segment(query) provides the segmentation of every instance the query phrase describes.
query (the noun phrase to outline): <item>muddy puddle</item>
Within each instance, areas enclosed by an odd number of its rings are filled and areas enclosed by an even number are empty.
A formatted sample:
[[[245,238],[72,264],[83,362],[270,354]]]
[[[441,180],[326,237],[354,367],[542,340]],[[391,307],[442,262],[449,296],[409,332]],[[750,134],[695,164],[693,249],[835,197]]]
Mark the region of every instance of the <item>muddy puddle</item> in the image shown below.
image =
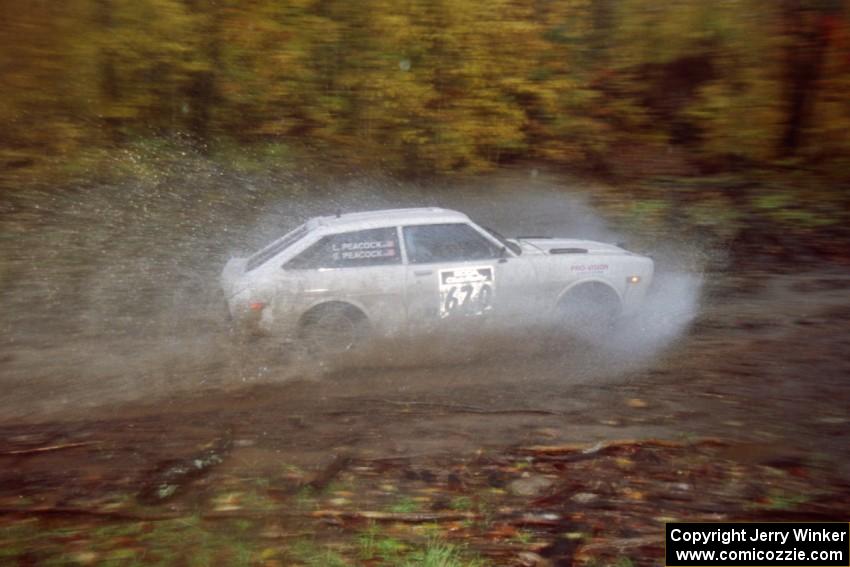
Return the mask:
[[[592,238],[615,243],[640,238],[614,230],[591,208],[576,182],[533,179],[526,175],[455,186],[430,186],[374,180],[310,181],[287,175],[240,178],[208,165],[187,178],[178,175],[115,186],[72,187],[7,196],[0,253],[4,291],[0,315],[2,380],[6,394],[0,410],[0,418],[39,419],[46,415],[74,414],[92,407],[124,401],[158,399],[200,389],[237,387],[245,383],[278,382],[327,374],[327,368],[316,368],[311,360],[296,359],[287,345],[271,345],[272,354],[234,343],[223,317],[223,300],[217,284],[220,271],[228,256],[253,250],[313,215],[389,207],[435,205],[454,207],[508,234],[543,234]],[[708,252],[697,242],[661,252],[655,297],[639,322],[625,328],[610,344],[582,360],[573,356],[569,380],[615,379],[660,353],[681,336],[700,309],[702,278]],[[482,348],[462,349],[463,339],[446,348],[414,342],[397,349],[384,349],[366,363],[370,366],[427,366],[435,361],[450,365],[477,357],[507,360],[510,367],[502,375],[523,374],[523,361],[538,358],[546,336],[531,336],[524,324],[496,339],[484,338]],[[558,356],[546,359],[544,373],[553,379],[563,379]],[[522,199],[516,197],[517,186],[523,186]]]

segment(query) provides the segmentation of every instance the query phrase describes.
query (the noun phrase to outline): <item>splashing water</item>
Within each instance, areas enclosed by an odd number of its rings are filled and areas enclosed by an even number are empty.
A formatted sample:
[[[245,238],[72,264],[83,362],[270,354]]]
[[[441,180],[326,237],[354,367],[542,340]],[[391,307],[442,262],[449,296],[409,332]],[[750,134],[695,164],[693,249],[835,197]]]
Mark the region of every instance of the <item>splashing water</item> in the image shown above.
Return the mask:
[[[279,380],[303,374],[304,369],[292,364],[271,364],[235,346],[225,330],[223,301],[218,290],[218,274],[230,254],[253,250],[313,215],[404,206],[441,206],[458,209],[506,234],[539,234],[585,238],[614,242],[622,240],[578,193],[570,193],[563,184],[505,176],[474,184],[417,185],[365,178],[345,181],[315,181],[302,174],[247,175],[223,170],[205,160],[137,181],[113,185],[93,185],[19,193],[6,198],[1,250],[3,295],[0,322],[4,337],[0,359],[6,396],[1,416],[23,416],[119,401],[168,395],[181,390],[238,384],[246,380]],[[699,309],[701,280],[697,270],[676,271],[678,259],[669,249],[663,263],[670,268],[656,275],[654,289],[640,317],[628,322],[582,366],[582,357],[571,354],[570,367],[574,375],[598,376],[616,374],[647,362],[682,335]],[[511,358],[520,362],[543,353],[518,347]],[[527,342],[510,340],[515,348]],[[545,364],[564,364],[556,359]]]

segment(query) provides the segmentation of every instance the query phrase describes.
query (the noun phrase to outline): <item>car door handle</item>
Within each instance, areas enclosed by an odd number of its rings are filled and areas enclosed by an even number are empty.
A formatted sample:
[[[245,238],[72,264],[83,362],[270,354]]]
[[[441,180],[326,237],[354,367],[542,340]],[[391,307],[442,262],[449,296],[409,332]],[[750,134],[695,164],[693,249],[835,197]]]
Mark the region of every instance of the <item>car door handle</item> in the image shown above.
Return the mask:
[[[414,270],[414,275],[419,276],[425,276],[433,274],[433,270]]]

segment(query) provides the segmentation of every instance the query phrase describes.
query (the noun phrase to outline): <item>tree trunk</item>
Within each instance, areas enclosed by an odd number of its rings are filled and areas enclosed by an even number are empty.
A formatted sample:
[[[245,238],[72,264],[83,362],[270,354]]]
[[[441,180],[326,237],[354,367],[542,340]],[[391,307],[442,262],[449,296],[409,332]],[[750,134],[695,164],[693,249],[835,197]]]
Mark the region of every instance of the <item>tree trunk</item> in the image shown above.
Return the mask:
[[[817,96],[818,82],[820,78],[828,42],[827,29],[825,23],[826,15],[823,11],[807,8],[804,4],[804,0],[785,0],[783,4],[783,21],[787,37],[785,79],[786,103],[785,126],[779,150],[780,156],[787,157],[795,155],[804,144],[804,136],[809,123],[813,102]]]
[[[111,45],[113,29],[113,21],[111,0],[97,0],[95,17],[100,32],[105,39],[101,44],[98,55],[99,59],[99,89],[101,100],[101,107],[108,109],[104,112],[103,125],[107,139],[114,144],[120,144],[122,140],[120,125],[120,120],[110,112],[119,103],[120,95],[120,88],[114,53]]]
[[[217,97],[217,73],[220,63],[220,50],[221,9],[215,4],[200,3],[194,0],[186,0],[187,8],[192,12],[206,11],[201,33],[206,36],[201,55],[206,60],[207,65],[205,69],[194,71],[191,75],[186,93],[186,98],[189,105],[189,113],[187,121],[187,127],[198,146],[203,151],[210,134],[212,115],[212,110],[218,102]]]

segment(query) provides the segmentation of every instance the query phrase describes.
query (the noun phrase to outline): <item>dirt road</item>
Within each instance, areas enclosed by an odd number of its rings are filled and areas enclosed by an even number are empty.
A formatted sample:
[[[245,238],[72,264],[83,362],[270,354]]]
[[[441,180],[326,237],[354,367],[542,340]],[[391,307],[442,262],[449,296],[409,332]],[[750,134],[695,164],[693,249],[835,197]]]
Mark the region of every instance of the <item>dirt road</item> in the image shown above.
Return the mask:
[[[259,360],[230,346],[227,354],[238,360],[214,360],[183,382],[195,386],[162,394],[152,389],[146,399],[132,402],[64,407],[59,415],[29,419],[86,422],[142,420],[161,423],[170,438],[179,439],[180,426],[204,423],[213,438],[221,430],[235,430],[237,436],[262,437],[274,451],[287,450],[287,458],[309,466],[332,450],[344,448],[370,455],[460,455],[480,449],[541,442],[591,442],[603,439],[652,436],[673,437],[716,435],[786,447],[810,448],[815,440],[825,453],[841,452],[846,458],[850,363],[847,356],[850,309],[850,276],[838,271],[795,274],[750,273],[713,282],[706,290],[703,311],[686,336],[654,358],[620,352],[617,345],[593,348],[574,344],[545,349],[531,337],[510,337],[495,347],[485,344],[469,362],[411,357],[388,364],[398,353],[379,354],[371,364],[332,370],[278,361],[267,353]],[[216,380],[217,374],[242,371],[249,377],[246,382]],[[620,332],[641,332],[638,327]]]
[[[132,278],[122,273],[105,281],[77,317],[51,318],[27,328],[20,294],[1,357],[4,393],[0,414],[0,545],[7,557],[35,565],[63,558],[82,564],[103,561],[178,564],[205,549],[211,564],[393,565],[413,561],[435,536],[492,564],[657,563],[664,519],[838,518],[850,500],[850,272],[838,266],[791,273],[786,265],[750,271],[714,270],[700,276],[668,269],[677,262],[662,262],[655,293],[642,319],[624,326],[604,347],[522,333],[487,340],[470,351],[443,344],[381,351],[365,362],[336,368],[233,344],[209,312],[209,302],[190,302],[207,288],[186,286],[172,304],[97,307],[111,284],[121,290]],[[213,268],[193,273],[194,280],[211,281]],[[104,317],[112,310],[129,318]]]
[[[455,503],[478,493],[504,475],[538,473],[550,483],[561,474],[544,460],[502,462],[523,447],[587,447],[620,439],[661,439],[684,446],[697,439],[718,439],[723,451],[707,454],[702,450],[652,456],[652,449],[630,450],[607,467],[580,474],[592,488],[572,484],[569,493],[596,499],[601,483],[636,482],[635,495],[658,485],[652,463],[668,462],[657,471],[688,470],[691,484],[718,476],[717,467],[734,467],[757,484],[727,495],[728,479],[704,494],[700,509],[728,515],[737,507],[752,511],[753,501],[782,511],[827,496],[837,512],[850,493],[845,481],[850,471],[848,323],[850,319],[850,276],[839,271],[793,274],[749,273],[708,282],[704,311],[686,335],[658,357],[612,365],[609,360],[629,360],[600,348],[557,353],[521,345],[484,350],[472,362],[350,368],[305,377],[273,375],[287,366],[265,368],[266,378],[249,383],[200,387],[143,400],[65,411],[28,423],[8,419],[2,428],[0,508],[13,515],[4,530],[20,529],[19,516],[57,515],[64,530],[141,521],[126,497],[143,492],[167,463],[196,459],[199,450],[227,438],[230,445],[219,467],[199,481],[189,479],[176,500],[178,517],[202,506],[213,520],[225,509],[215,491],[238,495],[232,508],[257,520],[251,529],[303,533],[304,520],[280,524],[256,519],[270,513],[269,502],[246,501],[244,483],[260,484],[264,498],[278,494],[304,495],[294,491],[345,456],[344,470],[359,462],[324,501],[308,505],[311,515],[355,499],[346,495],[362,492],[358,508],[400,510],[409,493],[433,500],[433,490],[450,490],[454,476],[472,475],[444,502]],[[498,564],[520,565],[523,552],[566,565],[585,555],[613,560],[622,553],[638,564],[655,562],[661,532],[649,524],[646,507],[631,510],[628,498],[616,504],[615,528],[598,529],[586,547],[564,546],[553,532],[564,529],[562,516],[548,527],[524,527],[530,540],[522,544],[492,536],[492,520],[445,537],[459,537]],[[310,548],[298,557],[315,557],[329,544],[343,558],[352,551],[343,534],[310,527]],[[49,525],[38,524],[37,557],[51,557],[66,550]],[[679,517],[691,508],[678,501],[666,504],[648,503],[656,517]],[[805,467],[807,481],[777,476],[764,466]],[[610,540],[632,532],[626,551],[612,551]],[[471,514],[481,514],[479,496],[472,496]],[[275,548],[296,564],[291,546]],[[98,542],[103,554],[115,553],[115,545]],[[516,518],[503,520],[516,537]],[[409,533],[380,536],[412,541]],[[367,491],[363,475],[378,483]]]

